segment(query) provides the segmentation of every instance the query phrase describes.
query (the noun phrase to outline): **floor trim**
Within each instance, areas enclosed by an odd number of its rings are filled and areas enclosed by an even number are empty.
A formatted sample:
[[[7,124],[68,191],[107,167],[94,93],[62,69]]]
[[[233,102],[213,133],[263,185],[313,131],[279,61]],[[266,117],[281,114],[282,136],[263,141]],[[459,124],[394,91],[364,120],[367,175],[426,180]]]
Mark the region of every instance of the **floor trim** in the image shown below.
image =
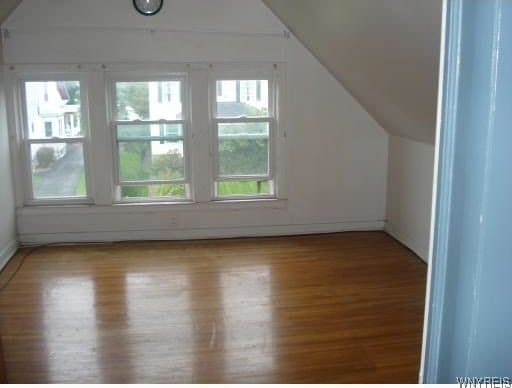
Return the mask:
[[[362,221],[360,222],[347,222],[285,225],[209,228],[162,230],[123,231],[115,232],[90,232],[34,234],[20,234],[20,243],[24,245],[56,243],[101,242],[149,240],[185,240],[202,239],[280,236],[313,234],[332,233],[354,231],[384,231],[384,221]]]

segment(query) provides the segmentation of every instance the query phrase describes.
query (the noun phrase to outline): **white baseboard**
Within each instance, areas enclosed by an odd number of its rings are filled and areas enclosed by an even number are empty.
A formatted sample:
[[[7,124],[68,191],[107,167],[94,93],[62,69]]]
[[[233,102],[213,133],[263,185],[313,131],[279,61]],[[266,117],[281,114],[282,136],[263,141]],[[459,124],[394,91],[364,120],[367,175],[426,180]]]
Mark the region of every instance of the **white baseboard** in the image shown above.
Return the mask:
[[[13,240],[8,243],[3,247],[0,247],[0,271],[6,266],[9,261],[14,255],[16,252],[18,248],[18,242]]]
[[[405,232],[401,232],[391,223],[388,220],[385,224],[384,229],[387,233],[410,249],[415,253],[426,263],[428,263],[428,255],[429,249],[428,244],[423,244]]]
[[[258,237],[314,234],[356,231],[379,231],[384,230],[384,221],[363,221],[361,222],[348,222],[282,225],[256,226],[211,228],[182,229],[156,230],[122,231],[114,232],[110,231],[101,233],[95,232],[55,233],[20,234],[20,242],[25,245],[59,243],[106,242],[141,240],[181,240],[246,237]]]

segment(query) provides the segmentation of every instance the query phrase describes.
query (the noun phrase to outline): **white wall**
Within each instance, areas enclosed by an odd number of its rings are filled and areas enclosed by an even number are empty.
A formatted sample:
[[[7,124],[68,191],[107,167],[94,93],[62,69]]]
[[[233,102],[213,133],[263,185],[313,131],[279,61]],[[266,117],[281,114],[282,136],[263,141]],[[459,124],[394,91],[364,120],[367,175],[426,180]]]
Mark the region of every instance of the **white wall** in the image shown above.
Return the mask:
[[[389,154],[387,212],[386,230],[396,238],[414,251],[424,260],[428,261],[428,255],[430,228],[434,159],[434,146],[414,141],[401,137],[391,136],[389,140]]]
[[[382,129],[313,56],[295,38],[285,39],[282,33],[284,26],[259,0],[167,0],[161,14],[151,18],[140,16],[132,9],[131,2],[124,0],[25,0],[4,25],[10,30],[10,38],[5,41],[5,60],[9,64],[133,62],[156,61],[164,62],[209,61],[278,61],[286,62],[285,123],[287,134],[287,182],[288,200],[260,207],[196,205],[140,207],[94,207],[63,209],[19,209],[18,220],[21,241],[30,242],[206,237],[323,232],[366,229],[380,229],[384,227],[387,170],[388,136]]]
[[[0,71],[0,270],[4,266],[17,249],[15,221],[15,206],[12,180],[7,126],[5,106],[5,100],[3,75]]]

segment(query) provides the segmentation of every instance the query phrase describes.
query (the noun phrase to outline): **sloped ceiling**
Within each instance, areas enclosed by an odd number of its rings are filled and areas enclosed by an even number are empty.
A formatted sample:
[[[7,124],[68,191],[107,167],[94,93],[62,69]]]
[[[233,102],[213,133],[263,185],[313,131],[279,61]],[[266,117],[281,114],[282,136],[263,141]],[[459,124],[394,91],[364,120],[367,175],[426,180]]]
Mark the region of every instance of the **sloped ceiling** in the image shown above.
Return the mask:
[[[0,24],[2,24],[15,8],[20,4],[22,0],[0,0]]]
[[[442,0],[262,0],[284,22],[290,30],[333,74],[389,133],[428,143],[434,143],[437,93],[437,86],[442,9]]]

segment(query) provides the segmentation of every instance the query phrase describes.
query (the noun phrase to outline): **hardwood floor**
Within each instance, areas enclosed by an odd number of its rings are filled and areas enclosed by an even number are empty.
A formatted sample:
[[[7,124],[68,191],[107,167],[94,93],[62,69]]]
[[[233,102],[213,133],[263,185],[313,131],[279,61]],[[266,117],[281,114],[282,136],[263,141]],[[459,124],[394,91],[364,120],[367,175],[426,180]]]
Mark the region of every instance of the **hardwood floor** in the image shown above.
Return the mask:
[[[276,383],[395,382],[416,382],[419,368],[426,273],[426,265],[383,232],[365,232],[311,236],[207,241],[122,243],[103,245],[44,247],[20,253],[0,275],[0,287],[16,269],[23,255],[28,253],[20,269],[0,294],[0,332],[2,336],[8,381],[12,383],[127,382],[272,382]]]

